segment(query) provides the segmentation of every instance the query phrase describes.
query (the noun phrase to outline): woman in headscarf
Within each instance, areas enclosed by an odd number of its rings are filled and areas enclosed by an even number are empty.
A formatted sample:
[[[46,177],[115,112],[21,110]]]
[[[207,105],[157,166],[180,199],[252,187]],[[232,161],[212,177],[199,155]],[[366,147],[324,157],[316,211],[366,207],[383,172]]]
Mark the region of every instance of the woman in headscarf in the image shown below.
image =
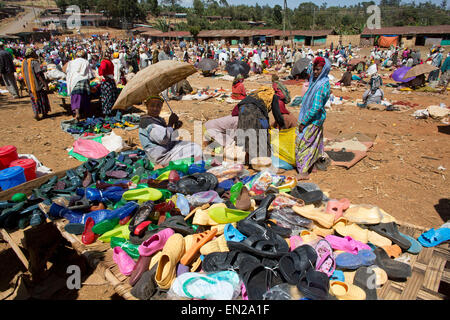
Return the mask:
[[[194,157],[196,160],[200,160],[204,157],[200,146],[192,142],[177,140],[177,129],[181,128],[182,123],[176,114],[172,113],[167,123],[160,115],[164,100],[159,96],[151,96],[145,102],[147,109],[147,115],[141,116],[139,128],[139,137],[142,147],[145,151],[149,159],[156,164],[163,166],[167,166],[170,161]]]
[[[109,116],[112,112],[112,108],[118,96],[117,89],[114,77],[114,66],[110,59],[111,57],[111,53],[108,49],[104,55],[99,68],[99,76],[102,77],[102,82],[100,87],[101,93],[101,99],[102,111],[105,116]]]
[[[247,96],[245,88],[243,83],[244,81],[244,77],[240,74],[235,77],[235,78],[232,85],[232,91],[231,98],[235,100],[241,100],[245,98]]]
[[[39,115],[42,114],[42,118],[47,117],[48,113],[50,110],[50,105],[47,93],[48,89],[48,85],[45,79],[44,73],[40,66],[36,52],[32,48],[28,48],[25,54],[25,58],[22,63],[22,69],[21,71],[25,81],[26,87],[27,85],[29,95],[31,99],[32,107],[36,120],[40,120]]]
[[[120,56],[119,52],[114,52],[113,55],[113,60],[111,61],[114,67],[114,78],[116,85],[121,84],[125,84],[123,78],[124,80],[124,68],[119,57]]]
[[[328,76],[330,71],[331,66],[330,61],[318,56],[313,63],[313,73],[310,78],[308,89],[303,98],[298,120],[298,128],[296,131],[296,161],[299,180],[305,180],[309,178],[309,174],[315,163],[323,156],[323,124],[326,118],[326,113],[325,106],[330,96],[330,85]]]
[[[82,50],[77,52],[77,58],[69,62],[67,69],[67,77],[66,75],[68,93],[71,97],[71,106],[72,110],[75,114],[77,120],[81,119],[81,114],[87,112],[90,108],[90,79],[93,78],[93,73],[90,67],[89,63],[86,59],[86,52]]]
[[[289,112],[286,108],[286,104],[289,104],[291,101],[289,90],[279,80],[279,76],[274,74],[272,77],[272,87],[275,91],[275,95],[278,97],[278,101],[279,109],[284,120],[284,127],[278,127],[278,122],[274,121],[271,126],[279,129],[287,129],[292,128],[297,126],[297,120],[295,116]]]

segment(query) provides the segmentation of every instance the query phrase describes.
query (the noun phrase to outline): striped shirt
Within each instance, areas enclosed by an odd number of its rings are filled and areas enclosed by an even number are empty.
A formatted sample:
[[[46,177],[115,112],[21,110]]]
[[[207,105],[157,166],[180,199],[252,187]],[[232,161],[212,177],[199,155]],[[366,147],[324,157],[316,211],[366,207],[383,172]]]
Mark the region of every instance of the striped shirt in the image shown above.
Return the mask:
[[[322,126],[326,118],[326,113],[325,106],[330,96],[331,91],[330,90],[330,83],[328,82],[320,88],[316,94],[313,101],[313,105],[309,112],[303,117],[302,124],[306,126],[307,125],[313,124],[319,127]]]

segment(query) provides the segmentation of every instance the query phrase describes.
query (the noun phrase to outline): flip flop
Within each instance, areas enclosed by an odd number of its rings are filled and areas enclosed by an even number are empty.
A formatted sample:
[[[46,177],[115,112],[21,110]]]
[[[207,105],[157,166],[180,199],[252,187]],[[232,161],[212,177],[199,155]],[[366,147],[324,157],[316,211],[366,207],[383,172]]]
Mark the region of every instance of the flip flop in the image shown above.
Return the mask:
[[[298,283],[297,282],[297,287],[300,292],[307,298],[314,300],[327,300],[330,298],[329,293],[329,278],[325,273],[317,271],[313,269],[309,269],[302,277]]]
[[[348,236],[342,237],[344,238],[333,235],[329,235],[324,238],[331,244],[331,245],[334,250],[339,250],[353,254],[357,254],[360,250],[370,250],[370,247],[368,245],[353,239],[352,237]]]
[[[224,224],[229,223],[236,222],[244,219],[251,213],[247,211],[246,211],[231,209],[222,206],[220,207],[216,206],[218,207],[212,207],[208,209],[208,213],[211,218],[218,223]]]
[[[279,265],[279,269],[281,274],[286,281],[291,284],[296,285],[300,280],[307,270],[311,269],[316,263],[317,259],[317,254],[313,247],[308,245],[304,245],[297,248],[293,251],[289,253],[284,255],[280,258]]]
[[[388,277],[386,272],[384,270],[377,266],[372,266],[367,268],[375,273],[375,281],[372,277],[369,284],[372,286],[376,286],[374,287],[379,288],[382,286],[388,281]],[[355,278],[356,273],[357,269],[356,271],[345,271],[344,274],[345,278],[345,282],[353,283]],[[357,270],[359,270],[367,267],[362,267]],[[374,285],[373,283],[374,280]]]
[[[321,225],[326,228],[330,228],[333,226],[334,222],[334,215],[329,214],[325,212],[325,211],[318,208],[315,208],[314,205],[306,205],[308,206],[301,207],[297,206],[293,206],[293,208],[294,212],[306,218],[313,220],[317,222]]]
[[[408,235],[404,234],[400,232],[400,235],[409,240],[411,244],[411,247],[406,251],[413,254],[417,254],[420,253],[423,247],[420,243],[419,241]]]
[[[364,290],[358,286],[349,283],[338,281],[331,281],[330,284],[330,294],[334,295],[338,300],[366,300],[366,294]]]
[[[124,200],[128,201],[133,200],[137,200],[139,204],[141,204],[147,201],[156,201],[160,200],[163,196],[162,192],[154,188],[143,188],[139,189],[135,189],[124,192],[122,196]]]
[[[435,229],[433,228],[423,233],[419,236],[418,240],[423,247],[433,247],[438,245],[449,240],[450,240],[450,228],[441,228]]]
[[[180,193],[191,195],[196,193],[210,190],[214,190],[218,184],[218,180],[216,176],[211,173],[205,172],[203,173],[195,173],[191,175],[181,178],[176,184],[176,191]]]
[[[353,280],[353,284],[359,287],[364,291],[366,296],[365,300],[378,300],[377,293],[377,275],[374,269],[376,268],[368,267],[360,267],[356,272]]]
[[[331,276],[336,268],[336,260],[331,245],[327,241],[323,239],[318,242],[315,247],[317,254],[317,259],[315,267],[317,271],[323,272],[329,277]]]
[[[202,233],[193,235],[193,244],[189,249],[188,247],[185,253],[181,258],[180,262],[186,266],[190,264],[195,258],[200,250],[201,247],[208,242],[213,239],[216,234],[217,230],[209,230]]]
[[[374,253],[370,250],[361,250],[356,255],[349,253],[345,252],[340,254],[336,257],[336,264],[338,268],[343,269],[347,269],[354,270],[359,268],[363,266],[370,266],[375,263],[376,257]]]
[[[241,233],[230,223],[229,223],[224,227],[224,231],[223,231],[225,238],[226,241],[231,241],[240,242],[248,238]]]
[[[249,259],[253,261],[253,263],[261,263],[260,259],[256,258],[256,257],[246,253],[238,251],[229,251],[227,252],[216,252],[205,255],[204,259],[202,263],[202,267],[205,272],[215,272],[225,270],[238,270],[241,262],[244,259]]]
[[[242,279],[244,284],[247,291],[247,295],[249,300],[263,300],[263,295],[268,291],[271,286],[271,279],[272,271],[268,269],[261,263],[256,263],[252,260],[244,259],[241,263],[239,267],[239,274]]]
[[[313,191],[308,191],[298,185],[291,190],[290,194],[296,198],[303,200],[305,203],[305,205],[307,205],[321,202],[323,198],[323,192],[319,190]]]
[[[378,207],[374,206],[366,205],[354,205],[346,210],[344,216],[348,221],[359,224],[378,224],[382,222],[383,216],[381,212]]]
[[[381,248],[377,248],[373,251],[376,256],[375,265],[384,270],[387,274],[389,279],[404,279],[411,276],[412,273],[411,266],[408,264],[390,259],[386,252]]]
[[[267,240],[269,239],[261,235],[255,234],[251,236],[240,242],[226,242],[230,250],[235,250],[249,253],[255,255],[259,257],[274,258],[280,257],[289,251],[289,248],[286,241],[282,240],[284,246],[280,246],[280,242],[274,241],[273,239]]]

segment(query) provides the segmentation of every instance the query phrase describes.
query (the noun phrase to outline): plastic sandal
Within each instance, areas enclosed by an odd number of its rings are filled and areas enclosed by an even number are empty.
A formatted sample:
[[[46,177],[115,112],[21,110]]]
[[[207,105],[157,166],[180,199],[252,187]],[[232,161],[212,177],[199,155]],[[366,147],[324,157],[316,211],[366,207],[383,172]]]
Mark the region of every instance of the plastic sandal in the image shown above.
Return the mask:
[[[155,276],[155,280],[158,286],[162,289],[169,289],[176,277],[176,266],[178,262],[180,262],[181,257],[185,254],[185,243],[183,237],[179,234],[173,234],[167,241],[163,248],[162,253],[159,258]],[[187,265],[187,264],[181,262],[182,264]]]
[[[305,274],[307,270],[311,269],[315,264],[317,260],[317,254],[313,247],[308,245],[304,245],[297,248],[293,251],[286,255],[282,256],[279,262],[279,269],[281,274],[286,281],[291,284],[296,285],[300,281],[301,277]]]
[[[350,201],[348,199],[344,198],[345,199],[337,200],[330,200],[327,202],[326,211],[327,213],[332,214],[335,216],[335,221],[342,217],[344,213],[344,211],[348,209],[350,205]]]
[[[411,266],[408,264],[390,259],[386,252],[381,248],[376,248],[373,253],[377,256],[374,264],[384,270],[387,274],[389,279],[404,279],[411,276],[412,273]]]
[[[123,198],[124,199],[128,201],[132,200],[136,200],[141,204],[147,201],[155,201],[160,200],[163,196],[162,192],[156,189],[152,188],[143,188],[141,189],[135,189],[124,192],[122,196]]]
[[[322,210],[314,207],[314,205],[308,205],[303,207],[295,206],[294,205],[292,209],[298,214],[306,218],[313,220],[317,222],[321,225],[326,228],[330,228],[333,226],[335,218],[334,215],[329,214]]]
[[[334,295],[338,300],[366,300],[366,295],[365,291],[361,288],[357,286],[352,284],[339,281],[331,281],[330,284],[330,293]]]
[[[131,275],[131,274],[134,269],[136,264],[135,261],[120,247],[118,246],[113,248],[113,259],[114,261],[118,266],[121,273],[127,276]]]
[[[411,243],[405,238],[401,236],[398,230],[396,223],[379,223],[381,224],[371,225],[368,226],[369,230],[375,231],[376,232],[382,236],[383,236],[389,239],[394,243],[404,250],[408,250],[411,246]],[[449,235],[450,237],[450,232]]]
[[[326,239],[331,245],[334,250],[339,250],[347,252],[352,254],[356,254],[361,250],[370,250],[370,247],[366,244],[353,239],[351,236],[340,237],[332,235],[329,235],[324,238]]]
[[[424,247],[433,247],[438,245],[446,241],[450,240],[450,228],[441,228],[435,229],[433,228],[428,231],[420,235],[418,239],[419,243]]]
[[[408,235],[404,234],[400,232],[400,235],[409,240],[411,244],[411,247],[406,251],[413,254],[417,254],[420,253],[423,247],[420,243],[419,241]]]
[[[189,265],[195,258],[201,247],[209,241],[212,240],[217,232],[216,230],[209,230],[199,234],[194,234],[193,237],[194,242],[191,248],[189,248],[183,256],[180,261],[183,265]]]
[[[375,206],[363,205],[354,205],[346,210],[344,216],[348,221],[353,222],[359,224],[380,224],[383,218],[383,215],[379,208]]]
[[[83,244],[87,244],[85,245],[91,244],[96,240],[96,236],[92,231],[93,226],[94,228],[95,223],[93,219],[92,218],[88,218],[86,222],[84,231],[82,235],[82,240]]]
[[[378,300],[377,293],[377,285],[376,281],[377,275],[373,267],[366,268],[368,267],[362,267],[357,270],[353,280],[353,284],[361,288],[365,292],[366,296],[366,300]]]
[[[324,273],[317,271],[313,269],[309,269],[302,277],[298,283],[297,282],[297,287],[301,293],[305,295],[305,297],[314,300],[329,300],[329,280],[328,276]]]
[[[216,206],[217,207],[212,207],[208,209],[208,213],[211,218],[218,223],[224,224],[236,222],[244,219],[251,213],[247,211],[246,211],[231,209],[221,206],[220,207]]]
[[[150,256],[154,254],[156,252],[163,249],[165,244],[171,236],[175,233],[173,229],[168,228],[160,231],[141,244],[138,249],[140,255],[143,256]]]
[[[224,228],[224,234],[226,241],[231,241],[240,242],[248,238],[241,233],[230,223],[228,223]]]
[[[110,242],[112,236],[113,237],[117,237],[122,238],[128,240],[130,235],[130,230],[129,232],[128,224],[124,225],[119,225],[117,226],[113,229],[105,233],[97,239],[100,241],[105,242]]]
[[[359,268],[363,266],[370,266],[374,264],[376,257],[374,253],[370,250],[360,250],[357,255],[345,252],[340,254],[336,257],[336,266],[342,269],[347,269],[354,270]]]
[[[119,219],[117,218],[113,219],[109,219],[101,221],[103,222],[98,223],[93,226],[92,231],[96,234],[103,234],[115,228],[119,222]]]

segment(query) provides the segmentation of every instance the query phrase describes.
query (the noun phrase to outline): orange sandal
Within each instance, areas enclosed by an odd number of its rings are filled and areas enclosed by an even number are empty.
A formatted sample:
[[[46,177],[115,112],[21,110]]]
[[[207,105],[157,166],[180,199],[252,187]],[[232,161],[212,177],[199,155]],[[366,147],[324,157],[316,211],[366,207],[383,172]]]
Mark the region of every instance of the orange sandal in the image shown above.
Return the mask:
[[[213,239],[217,232],[216,228],[215,230],[209,230],[199,234],[194,234],[193,237],[193,245],[188,249],[187,250],[183,256],[180,261],[183,265],[187,266],[195,259],[197,254],[202,246],[208,242]]]

